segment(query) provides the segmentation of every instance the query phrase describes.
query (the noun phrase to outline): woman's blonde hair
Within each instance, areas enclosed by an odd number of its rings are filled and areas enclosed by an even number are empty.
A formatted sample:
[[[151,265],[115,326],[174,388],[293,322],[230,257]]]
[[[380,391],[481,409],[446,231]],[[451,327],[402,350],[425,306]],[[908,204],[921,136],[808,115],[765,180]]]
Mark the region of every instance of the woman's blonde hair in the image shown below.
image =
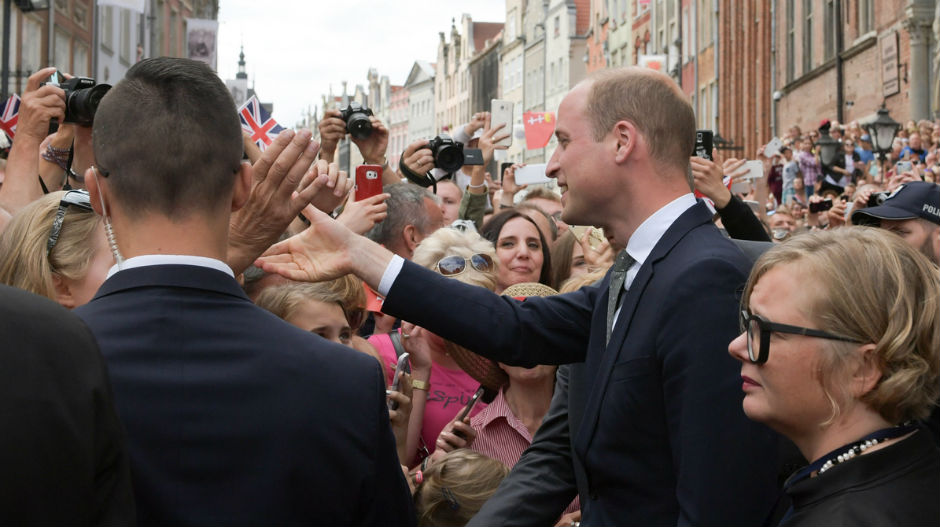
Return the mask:
[[[608,268],[603,268],[580,275],[572,277],[564,281],[559,290],[559,293],[566,293],[575,291],[585,286],[592,285],[605,277],[608,271]]]
[[[423,473],[423,482],[417,490],[415,498],[419,526],[448,527],[464,526],[494,493],[501,482],[509,472],[508,468],[500,462],[468,449],[459,449],[448,453]]]
[[[495,290],[497,282],[498,268],[498,261],[493,244],[475,232],[466,232],[451,228],[441,228],[422,240],[414,252],[413,261],[419,265],[436,271],[436,265],[442,258],[453,255],[468,258],[475,254],[484,254],[489,256],[493,262],[494,266],[492,272],[484,272],[476,270],[468,263],[465,270],[453,278],[469,284],[485,287],[490,290]]]
[[[742,298],[742,305],[746,308],[755,283],[770,270],[781,264],[794,264],[804,283],[813,283],[806,288],[807,308],[803,314],[822,330],[875,346],[873,355],[882,375],[875,388],[860,397],[861,401],[893,424],[927,416],[938,395],[938,376],[940,372],[940,271],[925,257],[894,234],[884,230],[870,227],[847,227],[831,231],[819,231],[798,236],[769,250],[754,265]],[[858,344],[827,340],[827,353],[821,354],[817,376],[832,406],[832,415],[823,425],[833,422],[840,413],[840,405],[849,399],[845,376],[857,359]]]
[[[0,282],[55,300],[56,296],[53,274],[72,280],[79,280],[86,274],[95,251],[95,243],[91,242],[101,219],[95,212],[70,205],[64,217],[58,240],[47,257],[46,250],[50,233],[59,204],[66,192],[58,191],[46,195],[23,208],[15,214],[0,237]]]
[[[341,288],[334,283],[340,280],[345,280],[345,277],[336,280],[321,282],[290,282],[265,288],[256,299],[255,304],[285,320],[291,316],[297,308],[307,301],[313,300],[329,304],[336,304],[343,308],[346,299]]]

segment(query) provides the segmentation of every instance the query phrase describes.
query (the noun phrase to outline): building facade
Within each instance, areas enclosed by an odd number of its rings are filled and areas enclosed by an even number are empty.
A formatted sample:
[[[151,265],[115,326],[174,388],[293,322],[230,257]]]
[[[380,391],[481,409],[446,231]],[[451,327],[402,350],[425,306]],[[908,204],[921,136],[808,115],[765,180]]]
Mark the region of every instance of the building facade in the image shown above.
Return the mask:
[[[405,89],[408,93],[408,144],[421,139],[428,139],[436,136],[435,125],[435,76],[436,64],[418,60],[414,63],[404,85]]]
[[[525,143],[522,135],[523,131],[522,118],[524,107],[524,68],[526,37],[524,24],[525,4],[524,0],[506,0],[506,20],[502,38],[500,57],[500,98],[513,102],[513,141],[511,145],[505,152],[505,160],[517,163],[524,162]]]

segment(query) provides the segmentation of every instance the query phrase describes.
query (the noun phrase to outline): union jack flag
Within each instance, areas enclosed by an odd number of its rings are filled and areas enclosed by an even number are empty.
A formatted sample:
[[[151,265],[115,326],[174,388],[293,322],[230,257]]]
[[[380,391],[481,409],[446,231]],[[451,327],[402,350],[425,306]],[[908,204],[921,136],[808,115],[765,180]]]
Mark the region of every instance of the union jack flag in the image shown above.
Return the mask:
[[[260,150],[264,151],[284,128],[277,123],[271,116],[261,105],[254,94],[238,110],[242,128],[250,135],[252,140],[257,144]]]
[[[20,97],[14,93],[7,101],[3,102],[0,108],[0,129],[7,133],[10,139],[13,139],[17,126],[18,116],[20,104]]]

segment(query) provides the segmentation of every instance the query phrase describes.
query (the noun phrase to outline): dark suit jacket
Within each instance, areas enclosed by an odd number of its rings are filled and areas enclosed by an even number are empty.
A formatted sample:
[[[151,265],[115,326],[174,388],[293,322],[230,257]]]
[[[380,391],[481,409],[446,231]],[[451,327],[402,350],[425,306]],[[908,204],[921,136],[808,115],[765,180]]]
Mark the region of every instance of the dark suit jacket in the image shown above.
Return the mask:
[[[116,414],[105,365],[92,334],[81,320],[54,302],[14,288],[0,285],[0,448],[0,525],[131,525],[135,523],[134,503],[124,433]]]
[[[326,523],[337,525],[414,524],[410,495],[399,465],[387,413],[383,372],[374,359],[289,325],[272,314],[253,305],[230,276],[214,269],[185,265],[162,265],[123,270],[108,279],[91,302],[76,311],[95,333],[111,372],[118,412],[126,426],[140,523],[150,524],[273,524]]]
[[[391,290],[382,309],[497,360],[516,365],[577,363],[561,370],[550,410],[533,442],[499,490],[472,523],[478,525],[535,525],[553,522],[578,490],[585,524],[608,525],[694,524],[755,525],[763,521],[776,499],[776,434],[748,420],[741,409],[740,365],[728,355],[727,346],[738,333],[739,298],[750,264],[741,252],[715,228],[704,205],[698,204],[681,215],[669,228],[640,269],[627,294],[609,345],[605,347],[608,276],[598,285],[564,295],[516,301],[449,280],[406,263]],[[455,304],[463,309],[460,317],[451,317]]]

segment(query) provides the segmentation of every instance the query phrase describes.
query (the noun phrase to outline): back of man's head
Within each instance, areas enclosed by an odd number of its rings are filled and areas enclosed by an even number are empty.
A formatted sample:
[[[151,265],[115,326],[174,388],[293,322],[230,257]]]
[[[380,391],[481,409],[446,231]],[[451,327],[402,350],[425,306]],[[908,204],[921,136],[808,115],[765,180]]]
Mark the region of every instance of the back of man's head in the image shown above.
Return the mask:
[[[625,120],[633,123],[645,138],[650,156],[661,165],[681,169],[684,178],[694,148],[696,127],[694,112],[688,98],[668,76],[645,68],[629,67],[601,70],[588,77],[591,84],[586,114],[590,121],[595,142],[599,141],[609,133],[617,122]]]
[[[433,199],[426,189],[417,185],[405,183],[396,183],[384,186],[383,191],[391,196],[386,200],[387,210],[387,215],[385,219],[375,225],[365,234],[369,239],[383,245],[393,252],[399,253],[403,230],[409,225],[413,225],[418,232],[426,235],[431,228],[428,210],[425,199]]]
[[[181,220],[194,212],[209,212],[230,201],[243,150],[240,126],[233,100],[218,76],[204,63],[185,59],[163,57],[143,60],[132,67],[121,82],[114,86],[102,100],[95,117],[93,140],[99,175],[106,176],[110,193],[125,213],[130,215],[155,213]]]

